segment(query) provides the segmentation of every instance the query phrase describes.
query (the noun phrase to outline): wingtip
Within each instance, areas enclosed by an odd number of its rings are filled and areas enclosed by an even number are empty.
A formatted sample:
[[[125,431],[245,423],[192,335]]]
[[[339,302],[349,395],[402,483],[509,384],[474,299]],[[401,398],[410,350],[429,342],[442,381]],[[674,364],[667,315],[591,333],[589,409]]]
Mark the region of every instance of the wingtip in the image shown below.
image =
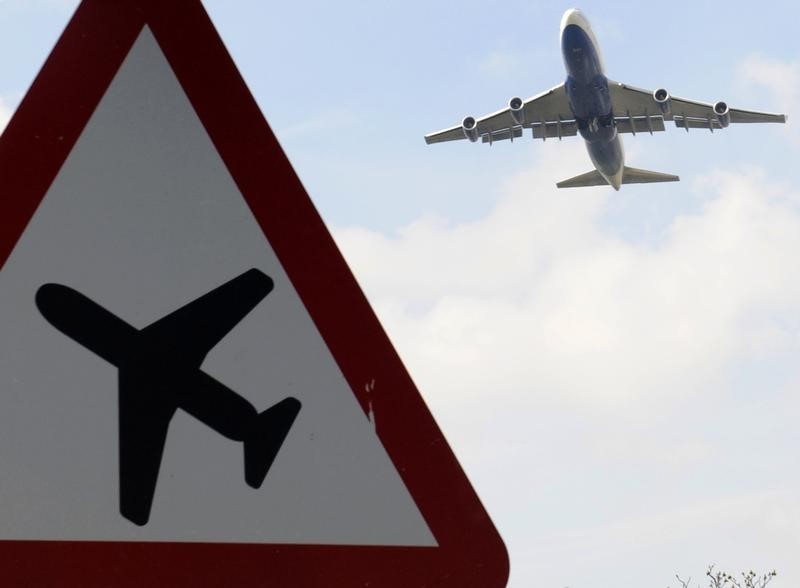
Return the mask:
[[[249,281],[253,286],[262,290],[267,294],[271,292],[274,288],[274,283],[273,279],[258,268],[251,268],[235,279],[240,279]]]

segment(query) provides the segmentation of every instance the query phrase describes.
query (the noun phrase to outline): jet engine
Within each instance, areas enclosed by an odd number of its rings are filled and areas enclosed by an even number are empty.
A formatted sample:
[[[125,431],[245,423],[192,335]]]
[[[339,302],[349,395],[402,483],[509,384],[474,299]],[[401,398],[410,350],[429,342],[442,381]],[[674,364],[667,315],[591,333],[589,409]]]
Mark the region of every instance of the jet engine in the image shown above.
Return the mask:
[[[728,126],[730,122],[730,110],[727,104],[723,101],[717,101],[713,106],[713,110],[716,118],[722,128],[724,128]]]
[[[667,90],[663,88],[659,88],[654,91],[653,97],[661,112],[665,117],[669,116],[671,112],[671,98]]]
[[[525,124],[524,109],[524,105],[523,100],[519,97],[512,97],[509,102],[509,107],[510,113],[512,117],[516,124],[521,125]]]
[[[477,123],[474,117],[468,116],[463,119],[462,124],[462,129],[466,138],[475,143],[478,139]]]

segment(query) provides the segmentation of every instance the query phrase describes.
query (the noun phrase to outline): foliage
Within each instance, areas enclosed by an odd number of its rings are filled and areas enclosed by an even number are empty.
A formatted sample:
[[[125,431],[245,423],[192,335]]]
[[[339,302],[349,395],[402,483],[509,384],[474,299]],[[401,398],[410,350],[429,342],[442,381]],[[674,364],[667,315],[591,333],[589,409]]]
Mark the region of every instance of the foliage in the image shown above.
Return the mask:
[[[709,588],[765,588],[777,574],[776,570],[760,575],[752,570],[748,572],[741,572],[741,580],[726,572],[722,571],[715,571],[715,565],[711,565],[706,572],[706,575],[709,580]],[[690,588],[691,578],[684,580],[676,574],[676,577],[681,584],[682,588]]]

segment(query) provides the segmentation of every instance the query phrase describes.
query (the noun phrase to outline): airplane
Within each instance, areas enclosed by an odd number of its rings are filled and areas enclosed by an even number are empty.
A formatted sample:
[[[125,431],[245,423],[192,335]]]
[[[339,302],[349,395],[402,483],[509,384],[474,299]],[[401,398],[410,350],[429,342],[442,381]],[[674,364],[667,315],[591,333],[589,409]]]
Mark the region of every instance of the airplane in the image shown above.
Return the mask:
[[[588,21],[579,9],[569,9],[564,13],[561,23],[561,48],[567,75],[565,82],[526,100],[516,97],[511,98],[506,108],[480,118],[466,116],[460,125],[425,135],[426,144],[466,139],[491,144],[496,141],[511,140],[522,137],[524,129],[530,128],[534,139],[561,138],[580,134],[584,139],[594,170],[557,183],[558,188],[611,185],[616,191],[623,184],[679,181],[679,176],[628,167],[625,163],[621,134],[665,131],[664,121],[673,121],[678,128],[705,128],[711,131],[728,127],[732,123],[786,123],[786,115],[729,108],[723,100],[712,104],[674,97],[664,88],[649,91],[611,80],[605,76],[603,61],[596,38]]]
[[[161,460],[170,422],[179,407],[223,436],[243,443],[245,482],[256,490],[261,486],[302,405],[296,398],[287,397],[260,414],[247,400],[200,369],[206,355],[274,288],[271,278],[254,268],[140,330],[135,328],[76,290],[64,285],[52,283],[44,284],[37,290],[35,301],[40,312],[55,328],[118,368],[120,513],[135,525],[144,526],[149,521]]]

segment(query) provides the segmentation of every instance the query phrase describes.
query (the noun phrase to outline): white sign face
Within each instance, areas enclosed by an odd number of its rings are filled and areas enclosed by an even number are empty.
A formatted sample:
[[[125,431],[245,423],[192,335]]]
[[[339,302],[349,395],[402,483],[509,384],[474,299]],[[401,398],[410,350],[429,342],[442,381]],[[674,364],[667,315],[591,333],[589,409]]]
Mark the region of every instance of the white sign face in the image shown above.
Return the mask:
[[[149,29],[145,27],[0,274],[0,372],[15,374],[11,387],[0,395],[0,539],[44,539],[436,546],[434,538],[401,479],[190,104]],[[208,353],[201,369],[252,404],[260,412],[291,396],[303,404],[260,489],[245,484],[242,443],[226,438],[180,409],[171,419],[148,522],[138,527],[120,514],[118,403],[119,374],[116,367],[52,326],[36,306],[36,293],[43,284],[58,283],[74,289],[139,330],[224,284],[254,267],[273,279],[274,289]]]

